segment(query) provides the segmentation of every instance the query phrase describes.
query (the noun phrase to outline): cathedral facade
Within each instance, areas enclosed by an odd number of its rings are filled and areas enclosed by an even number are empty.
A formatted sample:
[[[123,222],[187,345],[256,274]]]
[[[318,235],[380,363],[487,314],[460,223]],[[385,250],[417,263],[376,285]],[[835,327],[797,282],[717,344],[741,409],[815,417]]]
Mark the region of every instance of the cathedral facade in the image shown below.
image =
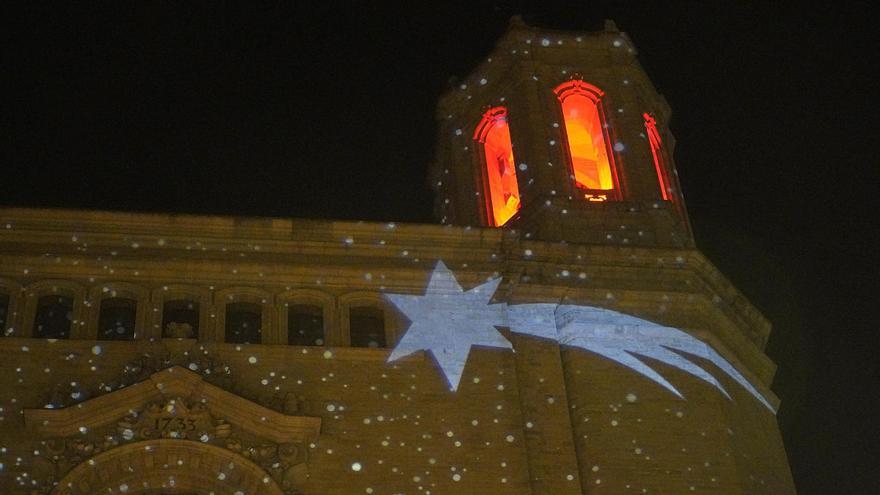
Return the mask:
[[[0,492],[14,494],[451,494],[565,495],[647,493],[785,494],[795,492],[775,416],[779,401],[770,388],[776,365],[763,353],[771,325],[695,247],[675,170],[668,107],[639,66],[632,42],[610,22],[602,32],[578,33],[538,30],[515,21],[488,58],[442,98],[437,108],[438,146],[430,174],[439,225],[221,217],[10,208],[0,210]]]

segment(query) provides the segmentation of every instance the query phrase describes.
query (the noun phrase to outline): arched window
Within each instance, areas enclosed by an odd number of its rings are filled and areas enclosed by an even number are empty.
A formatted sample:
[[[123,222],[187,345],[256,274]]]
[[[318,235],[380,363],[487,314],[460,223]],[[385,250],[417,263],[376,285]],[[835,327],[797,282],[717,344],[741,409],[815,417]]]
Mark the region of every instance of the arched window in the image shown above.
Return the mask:
[[[583,190],[584,198],[590,201],[603,201],[620,198],[619,188],[603,112],[601,99],[604,94],[601,90],[580,80],[573,80],[562,84],[554,90],[560,103],[563,117],[569,162],[576,185]]]
[[[225,342],[229,343],[246,344],[260,344],[262,335],[262,307],[260,304],[248,302],[235,302],[226,304],[225,323]]]
[[[325,344],[323,308],[317,305],[299,304],[294,305],[289,305],[287,314],[288,320],[288,345],[311,346],[320,346]]]
[[[351,347],[358,347],[382,348],[386,347],[386,336],[385,329],[384,312],[381,308],[368,306],[350,308],[349,317],[350,337]]]
[[[179,338],[190,338],[197,339],[199,328],[199,302],[187,299],[177,299],[164,301],[162,316],[162,337]]]
[[[9,295],[0,293],[0,336],[7,336],[6,327],[8,317]]]
[[[135,327],[137,307],[137,301],[133,299],[122,297],[112,297],[101,300],[100,307],[98,330],[98,340],[133,340],[135,337]]]
[[[670,200],[671,187],[667,168],[662,148],[662,141],[658,132],[655,119],[647,113],[643,114],[649,143],[652,154],[661,194],[663,200]]]
[[[38,299],[34,321],[33,334],[34,338],[66,339],[70,338],[71,326],[73,318],[73,298],[60,295],[44,295]]]
[[[496,107],[487,111],[482,118],[474,133],[474,140],[482,145],[484,166],[485,195],[488,212],[488,217],[492,225],[500,227],[509,221],[521,207],[520,196],[517,181],[515,163],[507,118],[507,110],[503,107]]]

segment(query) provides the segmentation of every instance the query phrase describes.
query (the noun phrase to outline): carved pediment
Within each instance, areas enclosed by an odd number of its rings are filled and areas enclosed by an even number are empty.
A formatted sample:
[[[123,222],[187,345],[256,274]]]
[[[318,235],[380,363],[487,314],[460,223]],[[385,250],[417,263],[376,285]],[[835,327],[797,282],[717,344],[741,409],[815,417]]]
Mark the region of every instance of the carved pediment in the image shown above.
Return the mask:
[[[28,409],[24,411],[25,425],[39,437],[64,437],[82,434],[83,429],[95,429],[118,421],[153,404],[164,404],[171,400],[182,400],[184,404],[197,404],[215,418],[222,418],[232,426],[257,437],[276,443],[302,443],[316,440],[320,430],[321,419],[316,417],[290,416],[272,410],[205,382],[201,376],[180,366],[175,366],[151,375],[149,379],[131,386],[61,409]]]
[[[77,465],[102,453],[112,451],[133,443],[176,440],[226,449],[261,467],[285,489],[290,489],[306,475],[306,445],[317,440],[321,426],[321,418],[286,415],[241,397],[205,381],[200,375],[178,365],[152,374],[148,379],[72,406],[59,409],[25,409],[24,416],[26,427],[38,438],[53,464],[45,466],[50,478],[60,479]]]

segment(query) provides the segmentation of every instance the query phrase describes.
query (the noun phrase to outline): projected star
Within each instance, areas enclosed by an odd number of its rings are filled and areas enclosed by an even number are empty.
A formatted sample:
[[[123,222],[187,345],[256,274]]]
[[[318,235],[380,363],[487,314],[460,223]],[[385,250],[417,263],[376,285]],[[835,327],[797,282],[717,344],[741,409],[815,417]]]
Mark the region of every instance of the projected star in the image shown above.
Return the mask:
[[[529,303],[512,305],[488,303],[502,279],[497,278],[467,291],[463,290],[450,270],[440,260],[434,268],[424,296],[385,294],[386,298],[410,319],[411,325],[389,357],[388,363],[418,351],[429,351],[437,361],[452,390],[456,391],[473,345],[512,349],[512,345],[495,327],[506,326],[511,332],[554,341],[562,345],[591,352],[613,361],[655,382],[680,398],[685,398],[674,386],[641,358],[648,358],[667,364],[704,381],[730,399],[730,395],[721,383],[691,358],[696,357],[710,362],[743,387],[775,414],[776,409],[735,367],[706,343],[683,331],[607,309],[581,305],[564,305],[549,303]]]
[[[501,280],[497,278],[466,291],[459,284],[450,270],[440,260],[433,271],[424,296],[385,294],[386,298],[409,318],[411,325],[389,357],[389,362],[422,350],[431,352],[445,375],[451,390],[457,390],[471,347],[475,345],[491,347],[513,349],[512,344],[494,327],[506,325],[505,304],[488,304]]]

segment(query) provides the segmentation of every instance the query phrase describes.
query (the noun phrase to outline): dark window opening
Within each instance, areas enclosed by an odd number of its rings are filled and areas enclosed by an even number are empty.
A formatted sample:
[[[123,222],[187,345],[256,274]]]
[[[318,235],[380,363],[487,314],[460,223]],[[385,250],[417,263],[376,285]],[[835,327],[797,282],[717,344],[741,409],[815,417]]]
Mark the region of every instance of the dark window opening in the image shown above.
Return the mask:
[[[383,309],[371,307],[357,307],[351,308],[349,317],[350,327],[350,339],[352,347],[386,348],[384,317]]]
[[[9,296],[5,294],[0,294],[0,336],[6,336],[12,333],[6,327],[8,310],[9,300]]]
[[[226,305],[225,326],[225,342],[229,343],[248,344],[258,344],[261,342],[262,308],[259,304],[253,303],[230,303]]]
[[[137,300],[126,298],[109,298],[101,301],[98,334],[98,340],[133,340],[135,337],[135,322],[137,307]]]
[[[323,310],[320,306],[310,305],[291,305],[288,309],[288,345],[311,346],[321,346],[325,343],[324,331]]]
[[[174,338],[198,338],[199,322],[199,303],[188,300],[172,300],[164,302],[163,311],[162,331],[163,337]]]
[[[33,337],[38,338],[61,339],[69,339],[71,330],[73,306],[73,299],[69,297],[54,295],[45,295],[38,299],[34,324],[34,328]]]

